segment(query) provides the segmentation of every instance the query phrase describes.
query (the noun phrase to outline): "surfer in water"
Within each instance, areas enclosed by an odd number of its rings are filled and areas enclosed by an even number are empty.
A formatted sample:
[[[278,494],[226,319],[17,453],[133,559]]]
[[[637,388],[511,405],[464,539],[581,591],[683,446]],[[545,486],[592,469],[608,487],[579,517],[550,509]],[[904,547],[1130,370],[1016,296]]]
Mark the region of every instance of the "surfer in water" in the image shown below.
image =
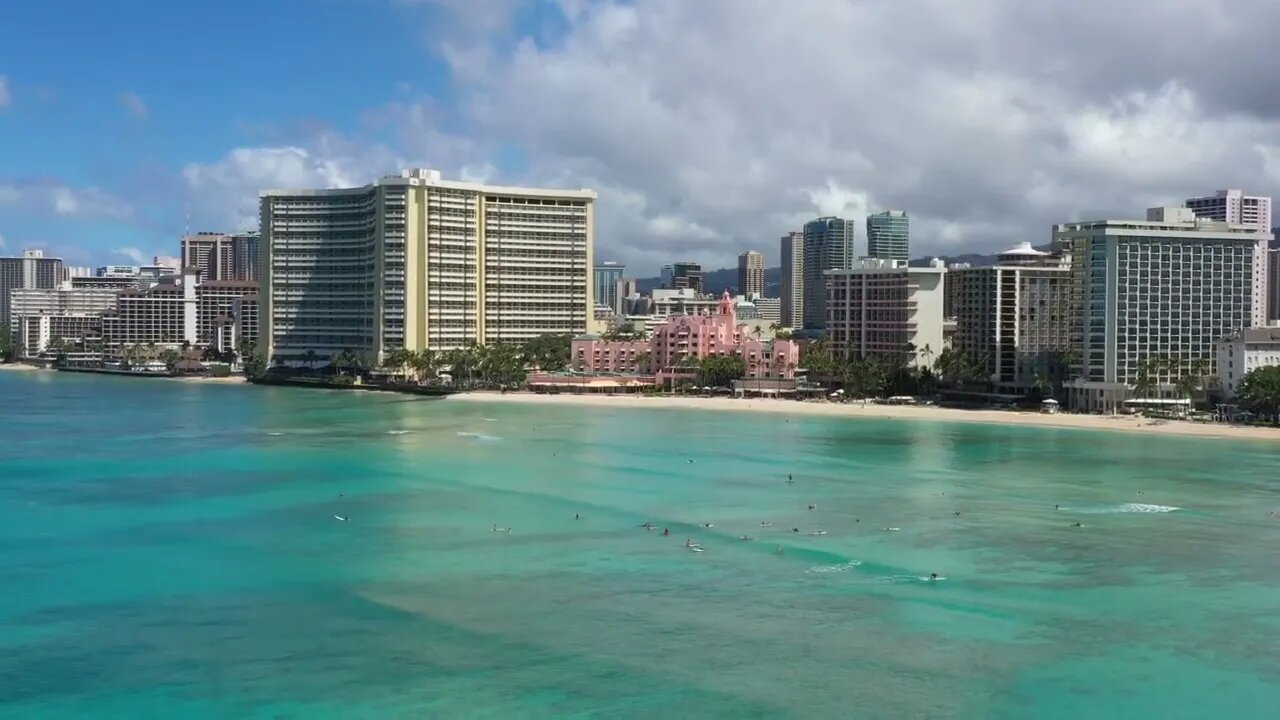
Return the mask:
[[[670,534],[669,528],[664,528],[663,532],[663,536],[669,536]]]
[[[787,484],[789,485],[793,485],[794,481],[791,473],[788,474]]]
[[[931,582],[935,582],[938,580],[938,576],[936,572],[930,574],[930,580]]]
[[[1072,527],[1077,528],[1083,528],[1082,523],[1078,522],[1077,522],[1072,525]]]
[[[580,515],[579,513],[575,513],[575,520],[580,520]]]

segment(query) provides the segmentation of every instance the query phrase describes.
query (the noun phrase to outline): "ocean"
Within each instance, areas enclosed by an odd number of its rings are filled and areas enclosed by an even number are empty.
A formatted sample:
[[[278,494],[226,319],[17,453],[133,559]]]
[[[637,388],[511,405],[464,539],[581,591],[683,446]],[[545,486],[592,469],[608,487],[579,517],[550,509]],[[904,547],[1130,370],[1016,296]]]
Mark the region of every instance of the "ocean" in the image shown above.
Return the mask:
[[[1280,696],[1280,518],[1280,444],[1010,426],[730,413],[467,403],[382,394],[194,384],[159,380],[3,372],[0,389],[0,718],[1171,718],[1274,717]]]

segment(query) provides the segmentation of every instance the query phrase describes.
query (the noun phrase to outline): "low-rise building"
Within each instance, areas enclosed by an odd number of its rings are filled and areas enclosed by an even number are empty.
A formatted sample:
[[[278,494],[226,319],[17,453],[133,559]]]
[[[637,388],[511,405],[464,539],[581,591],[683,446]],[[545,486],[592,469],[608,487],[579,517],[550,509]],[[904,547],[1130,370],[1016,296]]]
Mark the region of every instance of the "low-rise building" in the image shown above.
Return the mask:
[[[837,357],[882,358],[918,367],[930,367],[944,346],[943,319],[944,278],[947,272],[944,263],[935,259],[926,267],[910,267],[902,261],[866,258],[856,263],[852,269],[826,271],[825,277],[827,286],[825,339],[832,353]]]
[[[1262,367],[1280,365],[1280,327],[1269,326],[1244,329],[1220,340],[1217,344],[1218,377],[1221,390],[1226,398],[1234,397],[1248,372]]]

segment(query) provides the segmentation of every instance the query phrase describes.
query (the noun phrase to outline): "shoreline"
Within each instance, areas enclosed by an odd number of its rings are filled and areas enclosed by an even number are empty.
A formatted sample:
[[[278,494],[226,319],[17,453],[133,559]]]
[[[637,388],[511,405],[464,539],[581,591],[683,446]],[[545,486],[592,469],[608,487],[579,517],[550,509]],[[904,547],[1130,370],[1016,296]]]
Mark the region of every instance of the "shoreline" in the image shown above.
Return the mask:
[[[676,409],[733,412],[759,412],[839,418],[900,419],[940,422],[957,422],[1136,433],[1167,436],[1180,436],[1280,442],[1280,428],[1205,424],[1174,420],[1155,420],[1131,416],[1080,415],[1061,413],[1052,415],[1039,413],[996,410],[970,410],[932,406],[917,406],[816,402],[802,402],[790,400],[743,399],[673,396],[540,394],[516,392],[505,393],[473,391],[446,397],[449,402],[497,402],[607,408],[648,409]]]

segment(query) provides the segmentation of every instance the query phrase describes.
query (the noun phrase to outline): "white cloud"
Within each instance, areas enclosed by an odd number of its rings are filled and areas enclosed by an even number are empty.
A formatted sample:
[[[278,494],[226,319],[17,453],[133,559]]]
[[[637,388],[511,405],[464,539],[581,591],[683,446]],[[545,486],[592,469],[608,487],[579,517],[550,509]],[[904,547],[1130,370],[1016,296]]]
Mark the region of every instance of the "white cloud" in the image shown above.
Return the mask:
[[[450,40],[443,53],[464,96],[467,125],[478,150],[500,141],[520,147],[531,165],[526,177],[504,179],[598,189],[598,257],[622,259],[644,273],[677,256],[726,267],[743,248],[758,247],[776,265],[777,237],[812,217],[833,212],[854,218],[889,207],[910,212],[915,255],[995,250],[1021,240],[1047,242],[1050,224],[1086,215],[1140,215],[1145,207],[1231,186],[1266,195],[1280,191],[1280,90],[1268,28],[1280,25],[1280,4],[1269,0],[1164,0],[1130,8],[1101,0],[1054,3],[990,0],[771,3],[740,0],[561,1],[566,29],[552,41],[535,34],[508,48],[509,27],[472,41]],[[1195,43],[1167,43],[1167,37],[1190,37]]]
[[[12,104],[12,96],[9,87],[8,76],[4,75],[0,75],[0,109],[7,108]]]
[[[137,120],[146,120],[149,116],[149,111],[147,106],[140,96],[132,91],[121,93],[119,100],[122,106]]]
[[[0,250],[2,250],[6,248],[6,241],[4,236],[0,234]]]
[[[39,180],[27,182],[0,181],[0,204],[11,204],[28,211],[45,213],[61,217],[80,217],[122,220],[133,217],[134,211],[132,205],[115,195],[96,187],[73,187],[54,181]]]

